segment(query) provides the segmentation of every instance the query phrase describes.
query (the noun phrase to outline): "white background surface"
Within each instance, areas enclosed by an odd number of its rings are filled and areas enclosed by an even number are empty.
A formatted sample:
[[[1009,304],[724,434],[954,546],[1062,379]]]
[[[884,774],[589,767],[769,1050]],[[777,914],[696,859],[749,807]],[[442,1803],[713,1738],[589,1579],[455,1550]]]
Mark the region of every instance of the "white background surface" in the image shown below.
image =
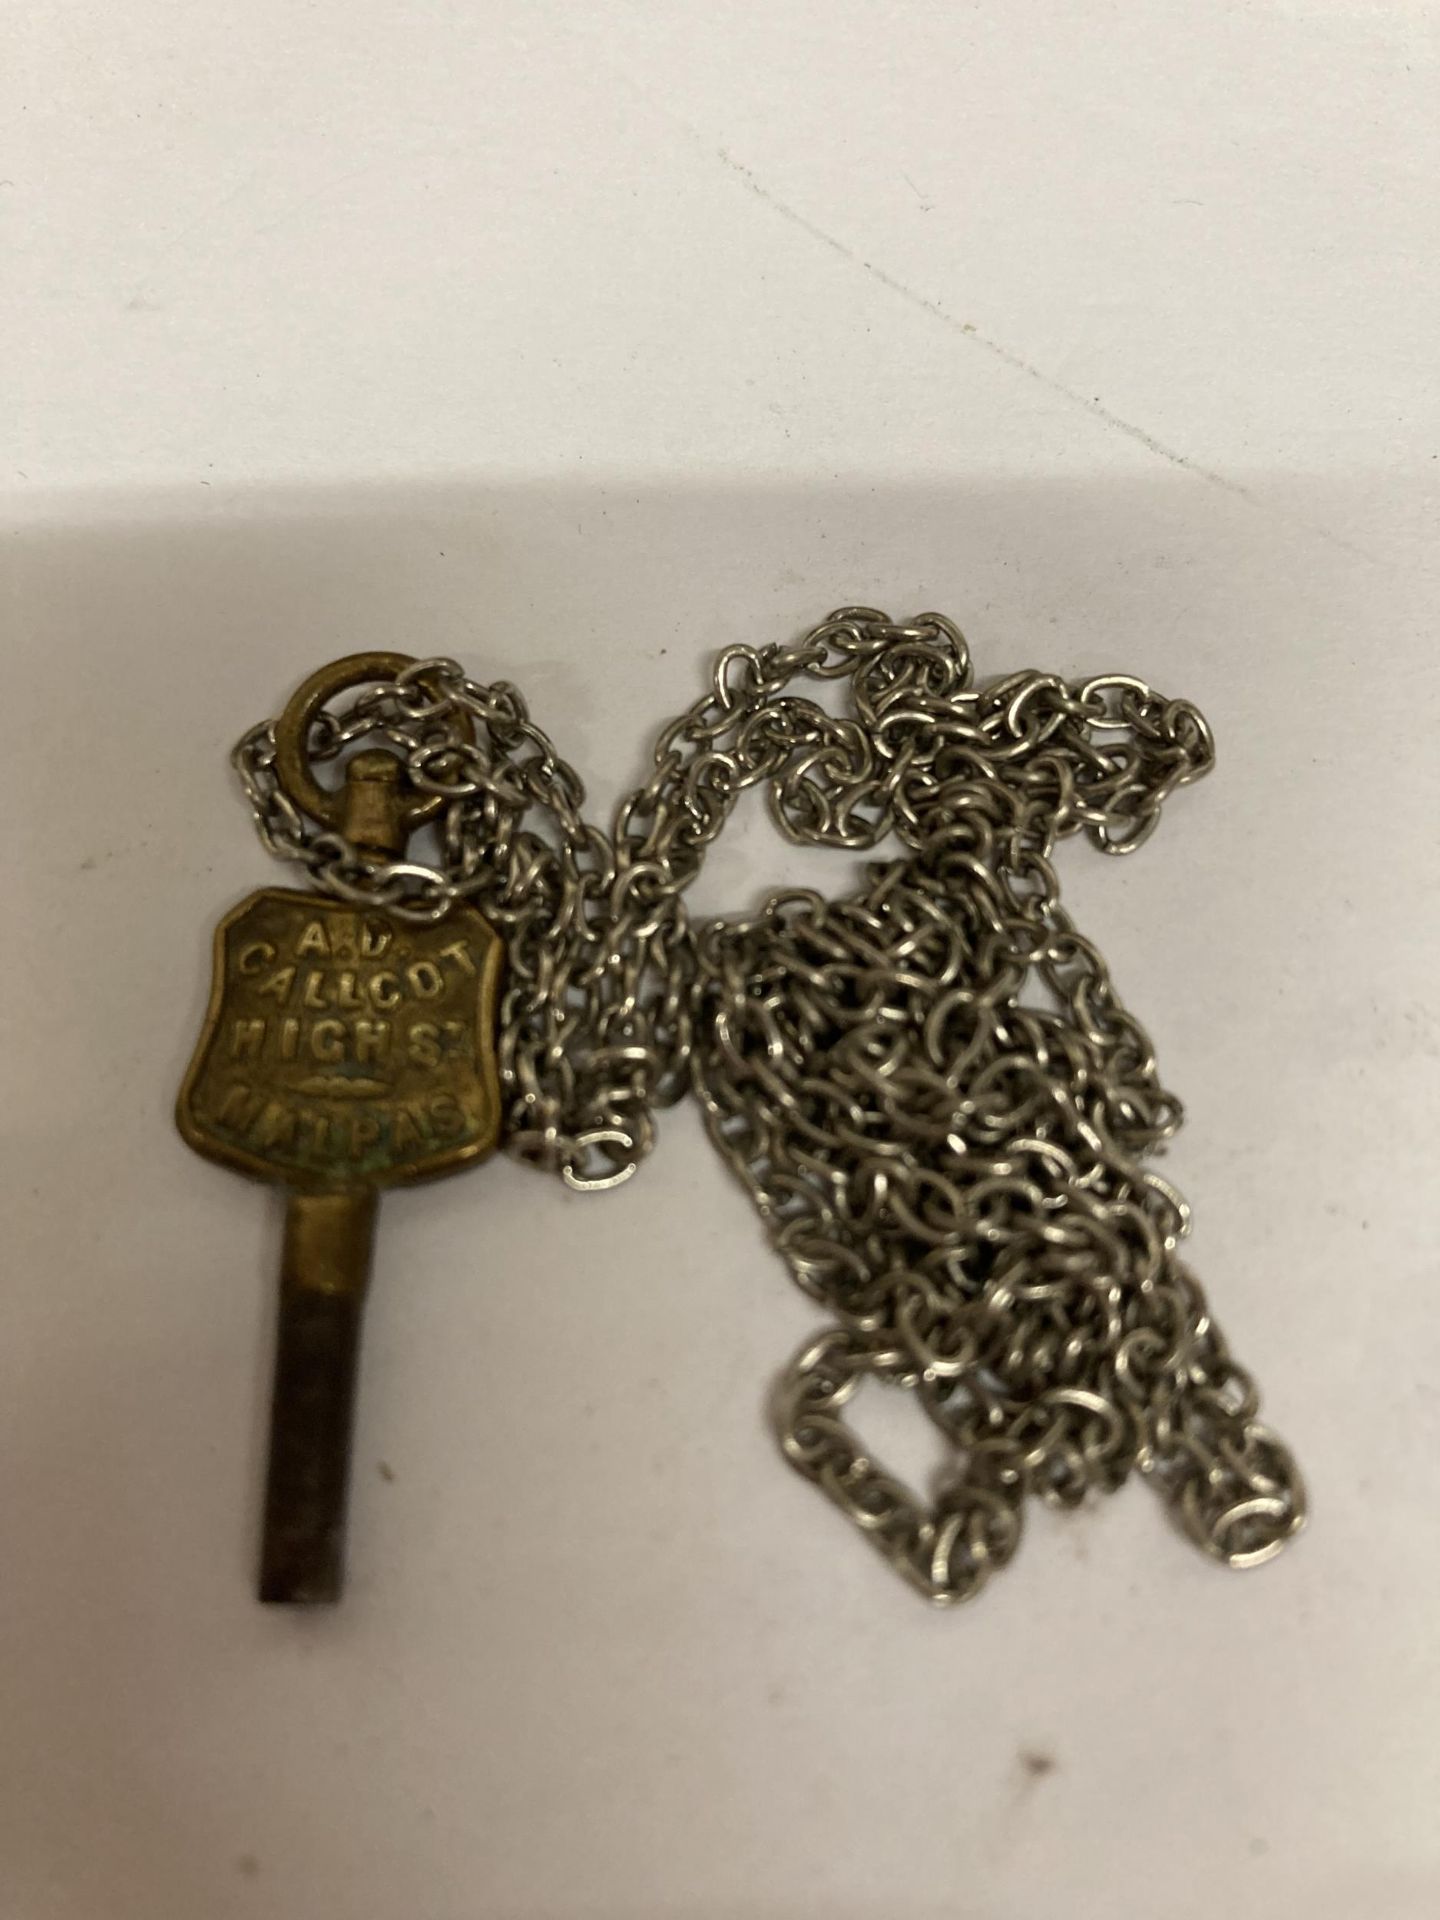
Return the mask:
[[[3,172],[7,551],[0,1442],[0,1915],[5,1920],[475,1920],[782,1920],[1431,1916],[1440,1904],[1434,960],[1437,9],[1398,1],[733,5],[55,4],[8,10]],[[385,1205],[360,1411],[348,1598],[322,1618],[261,1611],[250,1598],[279,1204],[184,1152],[169,1108],[203,1005],[209,926],[244,890],[273,879],[230,788],[224,751],[317,661],[362,646],[457,652],[483,677],[511,675],[607,801],[720,643],[786,637],[844,600],[954,613],[984,671],[1121,667],[1200,700],[1217,725],[1222,764],[1132,864],[1067,850],[1062,875],[1191,1111],[1169,1168],[1197,1205],[1196,1265],[1313,1482],[1313,1529],[1263,1574],[1229,1577],[1193,1556],[1140,1485],[1075,1518],[1034,1517],[1018,1564],[970,1611],[928,1614],[776,1458],[761,1419],[766,1384],[813,1319],[685,1112],[670,1117],[646,1176],[609,1200],[579,1201],[506,1164]],[[718,851],[701,897],[718,908],[798,870],[755,810]],[[868,1402],[859,1414],[908,1466],[921,1450]]]

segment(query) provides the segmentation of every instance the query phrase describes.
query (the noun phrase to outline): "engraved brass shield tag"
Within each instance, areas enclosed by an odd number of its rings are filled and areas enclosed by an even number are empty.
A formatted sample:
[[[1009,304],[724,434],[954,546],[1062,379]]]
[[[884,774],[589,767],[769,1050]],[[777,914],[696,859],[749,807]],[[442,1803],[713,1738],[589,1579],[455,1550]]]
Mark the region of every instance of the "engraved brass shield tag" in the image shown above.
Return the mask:
[[[487,1155],[500,1139],[501,1107],[495,1042],[503,945],[476,910],[458,905],[437,926],[415,925],[376,909],[354,909],[328,898],[275,889],[255,893],[225,918],[216,931],[213,990],[204,1028],[176,1109],[180,1132],[195,1150],[256,1177],[304,1189],[386,1185],[422,1179]]]

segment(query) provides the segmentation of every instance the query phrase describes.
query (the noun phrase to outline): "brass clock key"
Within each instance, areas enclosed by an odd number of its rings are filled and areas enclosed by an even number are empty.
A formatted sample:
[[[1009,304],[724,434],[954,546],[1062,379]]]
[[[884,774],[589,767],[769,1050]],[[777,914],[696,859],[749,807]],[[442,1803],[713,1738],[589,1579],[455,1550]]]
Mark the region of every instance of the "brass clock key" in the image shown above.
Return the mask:
[[[288,1188],[259,1595],[267,1602],[316,1603],[338,1600],[342,1585],[349,1454],[361,1324],[379,1189],[429,1178],[486,1157],[499,1141],[501,1108],[495,1042],[502,946],[478,911],[459,903],[430,925],[325,896],[268,888],[243,901],[216,929],[211,1005],[176,1109],[180,1132],[195,1150],[241,1172]],[[291,802],[359,848],[393,857],[443,800],[410,789],[401,760],[381,749],[368,749],[349,760],[343,791],[321,788],[307,764],[308,741],[326,697],[343,689],[396,674],[411,664],[405,655],[369,654],[335,662],[302,685],[275,729],[275,772]]]

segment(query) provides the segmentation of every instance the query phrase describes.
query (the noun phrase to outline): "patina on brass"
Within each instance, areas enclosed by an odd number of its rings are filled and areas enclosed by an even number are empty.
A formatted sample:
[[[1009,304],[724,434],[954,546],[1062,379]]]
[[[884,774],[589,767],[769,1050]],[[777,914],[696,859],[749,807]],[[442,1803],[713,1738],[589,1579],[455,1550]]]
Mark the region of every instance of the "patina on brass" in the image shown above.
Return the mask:
[[[499,942],[478,912],[460,905],[435,926],[406,924],[376,909],[358,911],[330,898],[268,888],[250,895],[217,928],[211,1004],[177,1107],[180,1131],[195,1150],[254,1177],[310,1190],[389,1185],[432,1177],[490,1153],[499,1139],[500,1101],[493,1036],[501,954]]]
[[[314,1603],[338,1600],[342,1585],[348,1465],[361,1326],[378,1189],[430,1178],[485,1157],[499,1142],[501,1114],[495,1040],[503,947],[475,909],[457,905],[436,925],[417,925],[372,907],[360,911],[324,896],[267,888],[241,903],[217,928],[210,1008],[176,1108],[180,1132],[195,1150],[240,1172],[288,1187],[260,1587],[265,1602]],[[372,749],[350,759],[343,790],[321,789],[303,759],[310,723],[329,694],[408,665],[406,656],[353,655],[307,680],[277,726],[277,758],[292,799],[370,851],[401,851],[408,828],[430,814],[431,796],[414,796],[394,755]]]

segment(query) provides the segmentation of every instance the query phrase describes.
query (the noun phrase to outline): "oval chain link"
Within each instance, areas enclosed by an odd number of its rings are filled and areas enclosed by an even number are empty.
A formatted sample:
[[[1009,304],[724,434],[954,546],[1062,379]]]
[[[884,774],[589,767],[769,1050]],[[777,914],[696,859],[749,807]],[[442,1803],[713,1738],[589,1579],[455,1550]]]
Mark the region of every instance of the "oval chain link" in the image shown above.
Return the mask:
[[[1119,673],[1072,683],[1032,670],[977,688],[961,632],[937,613],[900,625],[872,608],[841,608],[794,645],[726,647],[701,698],[660,732],[650,777],[618,805],[609,834],[583,818],[584,789],[510,684],[472,682],[451,659],[423,659],[315,722],[311,758],[332,759],[360,738],[386,740],[403,755],[416,788],[446,797],[436,861],[380,859],[307,822],[278,784],[272,724],[252,728],[233,755],[264,844],[339,899],[427,922],[471,900],[508,945],[500,1056],[509,1152],[589,1192],[631,1177],[652,1146],[655,1112],[690,1091],[798,1283],[835,1321],[795,1357],[774,1394],[774,1421],[786,1458],[834,1501],[908,1582],[938,1604],[970,1598],[1017,1550],[1027,1494],[1065,1508],[1140,1471],[1201,1549],[1235,1567],[1267,1560],[1304,1524],[1305,1488],[1176,1249],[1190,1226],[1185,1201],[1143,1163],[1181,1124],[1181,1104],[1160,1083],[1149,1037],[1120,1002],[1103,959],[1062,908],[1051,858],[1058,840],[1080,831],[1105,854],[1130,853],[1152,833],[1165,798],[1212,768],[1213,736],[1199,709]],[[741,792],[764,781],[780,830],[803,843],[880,852],[857,889],[837,900],[790,888],[748,915],[693,922],[683,896]],[[928,1504],[872,1460],[842,1411],[864,1379],[909,1389],[955,1452]],[[802,680],[846,682],[843,716],[794,691]]]

